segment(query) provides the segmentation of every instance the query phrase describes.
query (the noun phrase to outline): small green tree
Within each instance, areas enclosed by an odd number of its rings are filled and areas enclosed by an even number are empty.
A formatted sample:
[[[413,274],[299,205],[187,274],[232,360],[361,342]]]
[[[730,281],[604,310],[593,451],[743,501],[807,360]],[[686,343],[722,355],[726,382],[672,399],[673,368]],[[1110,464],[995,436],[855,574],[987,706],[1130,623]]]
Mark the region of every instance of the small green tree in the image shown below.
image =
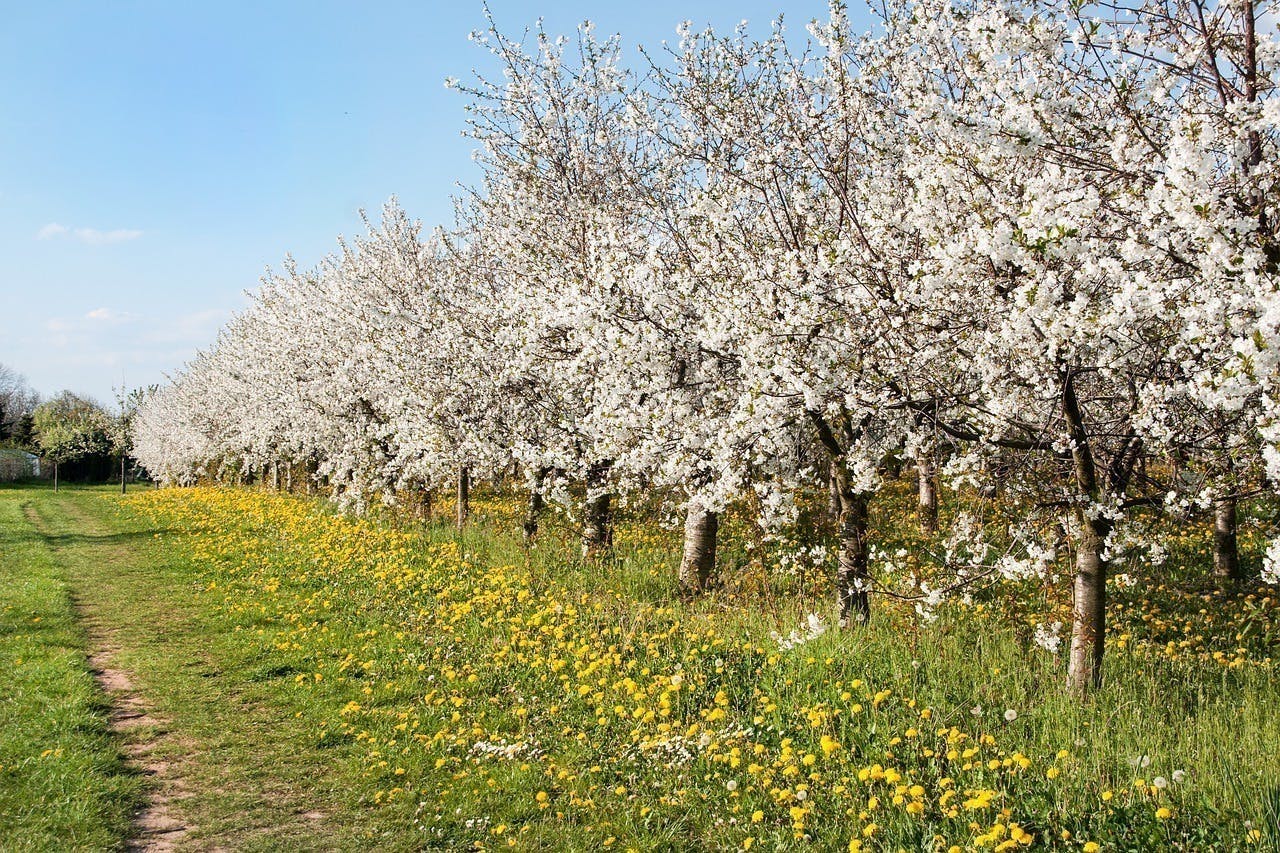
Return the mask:
[[[109,419],[107,433],[112,451],[119,455],[120,467],[120,482],[121,494],[126,494],[126,461],[133,448],[132,441],[132,426],[134,417],[140,405],[149,391],[153,393],[157,386],[153,385],[148,389],[138,388],[128,392],[122,386],[116,390],[116,398],[119,409],[119,414]]]
[[[94,402],[65,390],[56,397],[38,406],[33,413],[33,423],[38,445],[42,453],[54,465],[53,490],[58,491],[60,465],[93,453],[105,452],[111,445],[109,434],[110,417]]]

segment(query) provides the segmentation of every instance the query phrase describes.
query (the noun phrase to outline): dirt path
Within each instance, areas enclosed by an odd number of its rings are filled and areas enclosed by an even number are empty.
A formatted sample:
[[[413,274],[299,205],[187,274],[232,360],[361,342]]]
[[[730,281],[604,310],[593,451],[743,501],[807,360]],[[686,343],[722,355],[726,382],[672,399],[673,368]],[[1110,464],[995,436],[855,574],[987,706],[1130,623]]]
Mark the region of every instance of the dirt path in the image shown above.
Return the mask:
[[[140,851],[172,851],[188,835],[188,827],[172,812],[171,803],[188,795],[186,781],[171,762],[157,758],[156,754],[166,738],[173,737],[166,728],[166,722],[152,715],[144,698],[135,690],[129,673],[113,666],[116,650],[108,637],[97,628],[91,618],[81,618],[88,634],[90,651],[88,661],[93,675],[99,686],[111,701],[110,728],[118,737],[131,766],[148,778],[147,803],[134,815],[133,830],[126,849]],[[77,612],[84,612],[77,601]]]
[[[380,848],[378,838],[358,819],[365,814],[365,802],[352,795],[352,780],[362,777],[346,742],[323,741],[325,725],[341,706],[318,712],[294,684],[293,673],[259,639],[242,636],[239,624],[202,593],[209,580],[197,572],[185,542],[118,510],[114,497],[92,489],[71,489],[57,496],[46,490],[23,501],[15,515],[46,548],[42,560],[57,566],[80,637],[74,637],[105,700],[114,749],[137,776],[127,781],[131,790],[143,788],[128,827],[114,826],[120,849],[161,851],[284,850],[361,851]]]
[[[133,816],[132,831],[126,845],[128,851],[176,851],[190,830],[174,813],[172,803],[189,795],[187,781],[175,764],[157,757],[159,750],[175,736],[167,729],[166,721],[153,715],[145,698],[136,689],[129,673],[116,664],[119,647],[109,630],[74,593],[72,605],[86,634],[88,661],[91,674],[110,702],[109,727],[121,744],[121,751],[132,768],[147,778],[146,801]],[[46,538],[50,549],[56,553],[64,547],[49,533],[43,520],[31,505],[23,507],[27,521]]]

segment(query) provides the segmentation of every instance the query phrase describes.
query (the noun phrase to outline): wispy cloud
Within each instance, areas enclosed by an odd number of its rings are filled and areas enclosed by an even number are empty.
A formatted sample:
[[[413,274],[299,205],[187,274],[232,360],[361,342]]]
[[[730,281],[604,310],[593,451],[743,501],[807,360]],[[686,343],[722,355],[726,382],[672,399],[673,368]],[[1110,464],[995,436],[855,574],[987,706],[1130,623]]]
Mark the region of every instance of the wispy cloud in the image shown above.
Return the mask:
[[[197,310],[184,313],[167,314],[145,309],[129,311],[120,306],[106,305],[90,308],[91,302],[59,316],[46,315],[42,324],[26,328],[18,343],[28,348],[38,369],[29,369],[44,385],[43,390],[51,393],[70,378],[74,389],[95,394],[101,400],[112,400],[111,390],[124,382],[131,388],[161,381],[164,376],[192,358],[197,348],[206,347],[215,340],[218,330],[232,313],[230,309]],[[40,371],[45,371],[45,378],[39,378]]]
[[[100,307],[90,311],[79,317],[69,319],[65,317],[52,317],[45,322],[45,328],[50,334],[46,339],[46,343],[55,347],[65,347],[73,345],[82,345],[88,340],[87,336],[103,332],[109,327],[135,323],[140,319],[138,315],[105,307]]]
[[[90,311],[85,315],[85,319],[95,321],[114,324],[129,322],[137,319],[137,315],[126,312],[116,311],[112,309],[104,307],[100,307]]]
[[[55,222],[44,226],[37,232],[36,238],[40,240],[49,240],[67,237],[89,245],[97,246],[106,245],[134,240],[142,236],[144,231],[133,229],[123,229],[101,230],[93,228],[71,228]]]
[[[89,228],[78,228],[73,232],[77,239],[91,245],[103,245],[133,240],[142,236],[143,232],[139,230],[129,229],[118,229],[107,231],[101,231]]]
[[[226,321],[231,312],[225,309],[204,310],[173,316],[152,316],[123,311],[103,306],[74,317],[54,316],[45,320],[43,343],[52,348],[77,348],[87,352],[100,342],[129,340],[155,350],[168,350],[176,346],[184,350],[184,360],[191,354],[186,348],[205,346],[216,337],[217,331]]]

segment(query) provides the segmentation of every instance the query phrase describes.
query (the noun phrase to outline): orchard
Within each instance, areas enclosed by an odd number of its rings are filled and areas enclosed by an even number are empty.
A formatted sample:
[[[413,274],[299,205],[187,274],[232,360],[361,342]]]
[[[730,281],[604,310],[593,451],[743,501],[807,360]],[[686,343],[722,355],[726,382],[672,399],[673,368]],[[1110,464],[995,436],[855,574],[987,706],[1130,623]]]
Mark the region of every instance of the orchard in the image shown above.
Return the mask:
[[[532,566],[550,550],[605,589],[626,579],[636,610],[597,606],[561,584],[449,551],[421,572],[360,549],[357,569],[318,555],[314,570],[334,596],[403,592],[414,605],[402,629],[502,649],[499,660],[458,662],[433,644],[422,660],[455,673],[431,693],[481,703],[472,678],[505,686],[604,637],[563,697],[527,700],[565,777],[530,801],[533,816],[571,813],[588,799],[633,800],[622,764],[676,743],[704,773],[644,807],[672,815],[715,794],[717,820],[669,843],[749,848],[767,838],[872,849],[936,836],[911,828],[920,813],[961,821],[935,837],[1005,850],[1040,842],[1099,850],[1077,827],[1130,844],[1202,849],[1222,839],[1161,828],[1182,818],[1165,776],[1113,792],[1102,768],[1076,761],[1075,742],[1004,751],[1026,709],[974,705],[973,720],[931,720],[941,687],[912,682],[931,702],[853,676],[884,625],[925,646],[1005,631],[1063,715],[1100,727],[1116,667],[1132,672],[1135,649],[1156,667],[1195,662],[1194,679],[1260,678],[1274,699],[1275,585],[1280,582],[1280,114],[1274,5],[1166,0],[1131,6],[1010,0],[890,0],[861,35],[836,1],[801,46],[779,23],[768,38],[682,27],[677,43],[639,53],[585,25],[568,38],[536,28],[517,39],[493,24],[472,36],[502,72],[455,81],[483,177],[458,195],[455,221],[427,229],[394,201],[311,270],[286,259],[207,348],[141,402],[132,420],[133,456],[164,486],[240,485],[328,495],[347,518],[267,502],[248,513],[309,542],[369,518],[503,526]],[[200,534],[233,565],[231,579],[264,607],[284,607],[256,565],[228,514],[240,491],[189,489],[216,529]],[[461,768],[466,725],[433,706],[401,719],[441,727],[415,748]],[[1065,783],[1124,810],[1096,822],[1045,816]],[[596,741],[595,719],[618,739],[604,759],[609,788],[590,788],[571,744]],[[1273,791],[1270,815],[1233,811],[1230,849],[1280,837]],[[858,712],[832,713],[850,703],[886,715],[914,770],[896,769]],[[512,760],[524,717],[466,747],[487,761]],[[640,542],[670,555],[670,577],[638,580],[626,560]],[[166,525],[186,526],[167,491],[134,500]],[[456,634],[433,596],[494,619]],[[809,646],[839,674],[833,685],[799,676]],[[384,722],[360,702],[338,724],[352,737]],[[428,797],[417,815],[433,833],[450,814]],[[793,676],[827,692],[774,702]],[[836,802],[857,832],[812,819]],[[1016,823],[997,815],[1000,798],[1027,803]],[[560,706],[591,712],[558,735]],[[699,612],[694,629],[664,606]],[[515,619],[528,639],[496,631]],[[731,685],[754,671],[769,683]],[[670,661],[649,652],[673,642]]]

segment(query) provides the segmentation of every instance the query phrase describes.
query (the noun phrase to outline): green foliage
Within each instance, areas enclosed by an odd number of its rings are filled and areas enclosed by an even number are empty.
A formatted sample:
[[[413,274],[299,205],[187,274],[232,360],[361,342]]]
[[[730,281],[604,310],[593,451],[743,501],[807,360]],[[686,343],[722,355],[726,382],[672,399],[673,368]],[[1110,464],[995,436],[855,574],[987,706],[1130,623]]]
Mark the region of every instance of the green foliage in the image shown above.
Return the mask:
[[[40,451],[52,461],[60,464],[96,453],[106,452],[112,446],[109,434],[111,419],[95,402],[65,391],[56,397],[38,406],[33,413],[33,425]]]

